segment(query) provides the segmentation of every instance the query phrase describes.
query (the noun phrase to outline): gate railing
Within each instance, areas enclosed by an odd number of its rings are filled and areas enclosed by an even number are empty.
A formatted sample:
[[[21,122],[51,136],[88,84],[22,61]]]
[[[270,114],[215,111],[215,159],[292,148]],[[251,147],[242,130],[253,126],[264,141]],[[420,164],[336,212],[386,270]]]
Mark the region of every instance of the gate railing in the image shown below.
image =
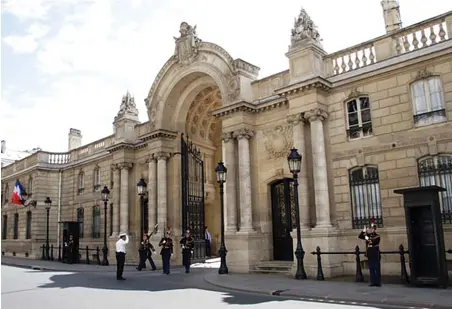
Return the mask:
[[[354,251],[334,251],[322,252],[320,247],[318,245],[316,249],[317,250],[310,252],[317,257],[317,272],[316,279],[321,281],[325,280],[322,265],[322,255],[355,255],[355,261],[356,268],[355,281],[358,282],[364,282],[364,276],[362,271],[361,260],[361,255],[365,254],[365,252],[360,250],[359,246],[357,245]],[[405,250],[404,246],[400,243],[399,250],[389,251],[380,251],[380,255],[399,255],[400,267],[400,280],[403,285],[409,283],[409,277],[406,266],[406,260],[405,255],[409,254],[409,250]],[[449,249],[444,252],[447,254],[452,254],[452,249]]]
[[[93,263],[101,266],[100,255],[101,250],[98,245],[96,248],[89,248],[87,245],[84,249],[80,248],[78,253],[79,255],[79,260],[85,264],[89,264]],[[62,251],[64,249],[61,245],[57,246],[52,245],[48,246],[45,244],[40,247],[42,251],[41,260],[46,260],[55,261],[54,251],[58,249],[58,255],[57,260],[60,262],[64,262],[66,261],[63,256],[64,255]],[[81,259],[83,255],[84,259]],[[91,258],[89,257],[91,253]]]

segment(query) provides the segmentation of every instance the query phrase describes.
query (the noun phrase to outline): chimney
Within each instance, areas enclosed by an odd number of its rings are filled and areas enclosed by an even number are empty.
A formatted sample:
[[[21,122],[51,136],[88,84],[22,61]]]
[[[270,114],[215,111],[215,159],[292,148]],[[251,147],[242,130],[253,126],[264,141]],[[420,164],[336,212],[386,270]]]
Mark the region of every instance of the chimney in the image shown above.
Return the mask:
[[[1,142],[1,153],[5,153],[6,151],[6,142],[7,141],[3,140]]]
[[[400,12],[400,8],[399,4],[397,0],[382,0],[381,5],[382,5],[385,24],[386,33],[391,33],[396,31],[402,28],[402,24]]]
[[[81,146],[82,144],[82,135],[80,130],[72,128],[71,127],[68,136],[68,151],[70,151]]]

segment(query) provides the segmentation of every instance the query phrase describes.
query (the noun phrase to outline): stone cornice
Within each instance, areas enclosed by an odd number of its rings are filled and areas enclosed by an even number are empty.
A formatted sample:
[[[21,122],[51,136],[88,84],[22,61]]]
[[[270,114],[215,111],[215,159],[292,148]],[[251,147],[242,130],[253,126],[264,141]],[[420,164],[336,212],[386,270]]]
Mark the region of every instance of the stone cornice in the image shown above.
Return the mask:
[[[275,89],[275,93],[283,97],[286,97],[292,95],[300,94],[306,91],[313,89],[318,89],[327,92],[331,91],[332,85],[329,81],[322,77],[319,76],[311,78],[283,87],[284,88]]]
[[[263,102],[263,100],[258,100],[252,103],[245,101],[240,101],[224,107],[219,108],[212,112],[212,115],[217,118],[219,118],[240,112],[253,113],[251,114],[263,112],[277,108],[284,107],[282,106],[287,106],[288,102],[285,98],[278,97],[267,102]]]
[[[155,130],[151,132],[141,136],[138,138],[144,142],[155,139],[176,139],[178,136],[177,132],[175,132],[163,129],[158,129],[160,130]]]
[[[135,149],[135,145],[133,143],[127,142],[120,142],[115,144],[114,144],[109,147],[106,148],[106,150],[110,153],[112,153],[119,150],[131,150]]]
[[[127,162],[120,162],[122,163],[118,163],[118,168],[120,169],[124,169],[128,170],[132,168],[133,167],[133,163]]]

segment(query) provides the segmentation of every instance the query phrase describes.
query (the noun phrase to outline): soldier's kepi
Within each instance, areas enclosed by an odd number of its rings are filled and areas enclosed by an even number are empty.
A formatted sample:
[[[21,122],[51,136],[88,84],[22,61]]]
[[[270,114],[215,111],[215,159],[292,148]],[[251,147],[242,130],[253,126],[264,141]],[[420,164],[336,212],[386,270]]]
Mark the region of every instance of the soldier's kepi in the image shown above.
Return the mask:
[[[366,241],[366,253],[368,260],[368,264],[370,275],[370,286],[381,287],[381,264],[380,262],[381,256],[379,247],[380,243],[380,236],[376,230],[375,218],[370,219],[370,227],[365,226],[363,230],[358,237]]]

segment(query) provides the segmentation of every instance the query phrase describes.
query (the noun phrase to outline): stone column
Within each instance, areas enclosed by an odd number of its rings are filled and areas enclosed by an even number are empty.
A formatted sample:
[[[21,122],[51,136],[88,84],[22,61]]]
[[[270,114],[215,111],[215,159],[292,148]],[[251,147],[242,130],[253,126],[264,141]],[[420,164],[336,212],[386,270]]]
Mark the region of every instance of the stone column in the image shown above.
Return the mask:
[[[152,231],[154,227],[157,223],[157,162],[155,157],[152,153],[146,161],[148,164],[148,221],[149,231]]]
[[[128,193],[129,171],[132,167],[132,163],[122,163],[118,165],[121,170],[120,194],[120,232],[124,232],[129,233],[129,202]]]
[[[159,231],[163,233],[165,228],[167,227],[167,161],[171,155],[168,153],[160,152],[156,154],[157,162],[157,200],[158,204],[157,209],[157,222],[159,225]]]
[[[288,116],[288,122],[292,125],[293,133],[293,145],[303,157],[302,161],[301,168],[299,175],[299,186],[298,188],[300,216],[300,225],[302,229],[310,229],[310,217],[309,196],[308,179],[308,175],[306,155],[305,132],[305,119],[299,114]]]
[[[222,134],[222,139],[224,147],[224,151],[225,165],[227,169],[227,177],[225,187],[225,200],[227,221],[226,232],[237,232],[237,198],[236,173],[236,169],[237,165],[235,161],[235,141],[232,132],[227,132]]]
[[[113,216],[112,220],[113,224],[113,230],[112,237],[116,237],[119,235],[120,221],[120,185],[121,187],[120,180],[120,170],[118,165],[113,163],[111,167],[113,170]]]
[[[329,194],[326,157],[323,124],[323,120],[327,119],[328,115],[326,111],[320,108],[316,108],[305,113],[305,118],[310,122],[311,128],[311,135],[314,181],[315,193],[316,215],[316,228],[326,228],[331,227]]]
[[[252,190],[251,181],[251,175],[250,152],[249,139],[254,136],[254,132],[252,130],[244,128],[234,132],[234,137],[238,138],[239,170],[240,198],[240,232],[252,232],[253,230]]]

